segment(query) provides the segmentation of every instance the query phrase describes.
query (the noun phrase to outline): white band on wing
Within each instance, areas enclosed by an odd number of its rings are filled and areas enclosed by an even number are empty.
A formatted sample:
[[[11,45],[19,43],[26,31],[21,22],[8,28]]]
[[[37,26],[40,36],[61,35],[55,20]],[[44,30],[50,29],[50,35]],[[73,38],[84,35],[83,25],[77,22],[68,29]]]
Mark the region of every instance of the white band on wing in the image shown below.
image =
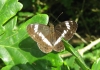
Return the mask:
[[[66,24],[67,29],[70,29],[70,26],[68,21],[65,21],[65,26]]]
[[[38,30],[38,25],[37,23],[34,27],[34,31],[37,32]]]
[[[40,37],[41,37],[44,42],[45,43],[52,47],[52,44],[46,39],[48,38],[44,38],[46,37],[40,32],[38,33]]]
[[[58,44],[61,40],[64,36],[65,38],[65,34],[69,31],[68,30],[66,31],[65,29],[61,35],[54,44],[54,46]]]

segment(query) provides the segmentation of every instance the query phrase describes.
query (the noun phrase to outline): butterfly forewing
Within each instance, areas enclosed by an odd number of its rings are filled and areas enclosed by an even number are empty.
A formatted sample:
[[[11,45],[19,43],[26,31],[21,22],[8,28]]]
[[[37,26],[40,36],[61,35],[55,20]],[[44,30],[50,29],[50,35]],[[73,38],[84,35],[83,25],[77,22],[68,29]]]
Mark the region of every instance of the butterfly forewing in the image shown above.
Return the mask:
[[[58,51],[64,50],[64,46],[62,40],[63,37],[65,40],[68,40],[72,38],[77,29],[77,23],[76,23],[72,21],[66,21],[61,23],[60,23],[57,25],[55,27],[56,41],[54,45],[54,46],[53,50]]]
[[[56,25],[55,29],[55,33],[58,34],[59,32],[59,36],[57,37],[59,37],[64,33],[64,29],[67,33],[66,32],[63,38],[67,40],[71,39],[76,31],[77,29],[77,23],[73,21],[65,21],[61,23],[57,25]]]
[[[39,48],[39,49],[45,53],[48,53],[52,51],[52,44],[50,42],[51,37],[50,36],[50,30],[48,26],[40,24],[30,24],[29,26],[28,24],[27,30],[29,34],[32,38],[35,42],[36,41]]]

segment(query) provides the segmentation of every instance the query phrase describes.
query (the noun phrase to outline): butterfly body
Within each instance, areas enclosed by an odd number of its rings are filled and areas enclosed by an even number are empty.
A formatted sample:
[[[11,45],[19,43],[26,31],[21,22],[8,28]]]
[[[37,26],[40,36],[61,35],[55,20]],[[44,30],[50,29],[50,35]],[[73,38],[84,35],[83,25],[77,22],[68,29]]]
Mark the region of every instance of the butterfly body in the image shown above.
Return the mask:
[[[62,40],[63,37],[65,40],[69,40],[73,35],[76,31],[77,29],[77,23],[76,23],[72,21],[66,21],[62,23],[57,24],[54,28],[54,25],[50,23],[49,26],[41,24],[29,24],[27,28],[27,30],[32,39],[37,42],[37,44],[39,48],[42,52],[47,53],[51,52],[53,50],[59,52],[63,50],[64,50],[64,46]]]

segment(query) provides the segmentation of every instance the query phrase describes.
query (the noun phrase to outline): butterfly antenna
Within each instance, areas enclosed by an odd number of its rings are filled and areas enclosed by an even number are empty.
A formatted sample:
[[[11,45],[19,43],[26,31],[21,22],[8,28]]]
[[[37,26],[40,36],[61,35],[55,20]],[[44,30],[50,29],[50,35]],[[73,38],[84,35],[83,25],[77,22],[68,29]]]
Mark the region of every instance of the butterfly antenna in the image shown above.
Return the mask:
[[[64,13],[62,12],[55,20],[54,22],[57,21],[57,20],[59,17],[60,16]]]

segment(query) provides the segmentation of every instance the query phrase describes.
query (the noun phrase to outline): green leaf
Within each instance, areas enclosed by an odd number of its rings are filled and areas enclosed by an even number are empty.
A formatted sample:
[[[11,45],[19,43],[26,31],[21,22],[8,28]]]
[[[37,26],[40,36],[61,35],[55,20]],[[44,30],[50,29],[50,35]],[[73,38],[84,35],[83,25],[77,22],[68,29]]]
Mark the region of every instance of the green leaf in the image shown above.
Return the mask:
[[[33,23],[43,24],[47,25],[49,20],[49,19],[48,15],[44,14],[40,14],[36,15],[30,19],[26,22],[24,23],[27,24],[33,24],[31,23],[35,24]]]
[[[39,14],[37,15],[36,15],[31,18],[25,22],[20,25],[19,28],[25,27],[25,29],[26,29],[29,24],[35,24],[35,23],[47,25],[49,20],[49,19],[48,15],[44,14]],[[25,31],[26,31],[27,30],[25,30]]]
[[[84,62],[80,54],[67,42],[63,39],[64,47],[65,45],[66,50],[73,54],[76,58],[76,61],[79,66],[84,70],[89,70],[89,69],[85,63]]]
[[[92,66],[91,70],[100,70],[100,58],[98,58],[94,63]]]
[[[61,65],[61,70],[70,70],[69,67],[65,61],[64,62],[62,66]]]
[[[73,56],[63,61],[67,64],[68,67],[69,65],[70,69],[79,70],[80,70],[80,66],[76,63],[75,62],[75,56]]]
[[[0,25],[5,23],[6,22],[12,17],[15,15],[16,15],[16,14],[20,9],[21,11],[22,5],[22,4],[17,1],[19,0],[0,0]]]
[[[4,29],[3,25],[6,24],[7,21],[14,16],[15,16],[18,11],[21,10],[22,6],[22,4],[17,1],[19,0],[0,0],[0,35],[3,34],[4,30]]]
[[[58,54],[50,53],[42,57],[36,61],[34,63],[34,68],[37,70],[41,70],[39,69],[44,70],[59,70],[62,64],[63,64],[63,60],[62,59]]]
[[[27,54],[27,55],[31,54],[24,51],[19,48],[19,44],[23,39],[27,37],[27,33],[26,35],[24,31],[23,33],[19,28],[19,31],[17,27],[16,31],[14,28],[16,27],[15,23],[16,25],[17,17],[16,17],[14,18],[5,25],[5,30],[4,34],[0,36],[0,40],[1,38],[0,43],[0,56],[2,60],[3,60],[6,65],[12,64],[10,65],[12,65],[20,63],[25,63],[29,61],[27,60],[31,58],[27,58],[26,56],[23,56]],[[27,56],[30,57],[32,58],[32,56]],[[19,33],[21,32],[24,34]],[[23,58],[25,59],[20,59]]]
[[[2,70],[10,70],[12,66],[13,65],[10,65],[3,67]]]

